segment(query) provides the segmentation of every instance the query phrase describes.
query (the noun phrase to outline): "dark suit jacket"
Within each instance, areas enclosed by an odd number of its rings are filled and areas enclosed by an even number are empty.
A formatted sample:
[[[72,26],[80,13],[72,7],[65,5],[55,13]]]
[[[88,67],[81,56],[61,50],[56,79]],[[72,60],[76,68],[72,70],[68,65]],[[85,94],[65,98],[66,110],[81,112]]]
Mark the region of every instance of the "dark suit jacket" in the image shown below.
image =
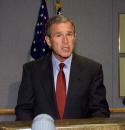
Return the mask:
[[[74,119],[90,117],[109,117],[110,114],[108,104],[106,100],[106,90],[103,84],[103,74],[101,65],[91,60],[84,57],[78,56],[77,54],[73,54],[73,59],[72,59],[70,76],[69,85],[67,96],[66,107],[65,106],[64,119],[74,118],[72,119]],[[51,56],[46,56],[46,57],[38,61],[34,61],[26,64],[23,66],[23,72],[22,81],[19,89],[17,105],[15,109],[16,113],[16,119],[19,120],[29,120],[33,119],[36,115],[43,113],[49,114],[50,115],[55,119],[59,119],[59,114],[57,108],[55,95],[54,82],[53,72],[52,65]]]

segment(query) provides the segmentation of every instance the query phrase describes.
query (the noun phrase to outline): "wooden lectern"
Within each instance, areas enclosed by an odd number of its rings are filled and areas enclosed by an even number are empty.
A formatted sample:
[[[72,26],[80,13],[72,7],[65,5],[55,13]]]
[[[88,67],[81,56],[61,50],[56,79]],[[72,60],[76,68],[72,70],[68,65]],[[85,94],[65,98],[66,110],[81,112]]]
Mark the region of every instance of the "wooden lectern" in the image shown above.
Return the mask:
[[[57,130],[125,130],[125,118],[91,118],[89,119],[80,119],[74,120],[76,119],[66,120],[57,120],[55,121],[56,129]],[[31,130],[31,123],[33,122],[28,121],[22,122],[24,121],[16,121],[14,122],[0,122],[0,130]]]

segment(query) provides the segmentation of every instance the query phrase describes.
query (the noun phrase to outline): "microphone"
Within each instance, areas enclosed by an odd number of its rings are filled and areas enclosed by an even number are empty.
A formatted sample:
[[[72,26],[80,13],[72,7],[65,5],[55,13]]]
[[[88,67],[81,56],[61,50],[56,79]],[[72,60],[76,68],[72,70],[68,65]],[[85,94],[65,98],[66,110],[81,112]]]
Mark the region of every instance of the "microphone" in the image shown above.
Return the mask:
[[[123,105],[125,105],[125,99],[124,97],[122,101]]]

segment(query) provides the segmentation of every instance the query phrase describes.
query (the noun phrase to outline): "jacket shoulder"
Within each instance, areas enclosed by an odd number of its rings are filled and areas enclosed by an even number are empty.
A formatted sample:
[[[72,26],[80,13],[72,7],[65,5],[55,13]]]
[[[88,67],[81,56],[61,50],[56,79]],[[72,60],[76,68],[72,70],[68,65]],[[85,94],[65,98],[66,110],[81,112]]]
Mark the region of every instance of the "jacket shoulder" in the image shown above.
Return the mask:
[[[24,68],[33,68],[31,67],[35,68],[33,67],[37,68],[42,65],[43,67],[47,65],[48,64],[50,64],[51,60],[51,56],[45,56],[41,58],[41,59],[28,62],[24,64],[23,65]]]
[[[74,60],[78,62],[79,66],[81,64],[82,65],[95,66],[100,66],[102,65],[98,62],[94,60],[84,56],[81,56],[77,54],[74,55]]]

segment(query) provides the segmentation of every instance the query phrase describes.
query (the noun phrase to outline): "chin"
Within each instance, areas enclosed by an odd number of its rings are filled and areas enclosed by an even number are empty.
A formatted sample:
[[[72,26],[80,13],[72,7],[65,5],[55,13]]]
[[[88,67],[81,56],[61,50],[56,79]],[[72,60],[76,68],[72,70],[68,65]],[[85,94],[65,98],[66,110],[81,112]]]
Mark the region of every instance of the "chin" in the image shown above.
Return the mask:
[[[70,57],[71,54],[67,54],[69,55],[62,55],[62,57],[66,59],[66,58]]]

